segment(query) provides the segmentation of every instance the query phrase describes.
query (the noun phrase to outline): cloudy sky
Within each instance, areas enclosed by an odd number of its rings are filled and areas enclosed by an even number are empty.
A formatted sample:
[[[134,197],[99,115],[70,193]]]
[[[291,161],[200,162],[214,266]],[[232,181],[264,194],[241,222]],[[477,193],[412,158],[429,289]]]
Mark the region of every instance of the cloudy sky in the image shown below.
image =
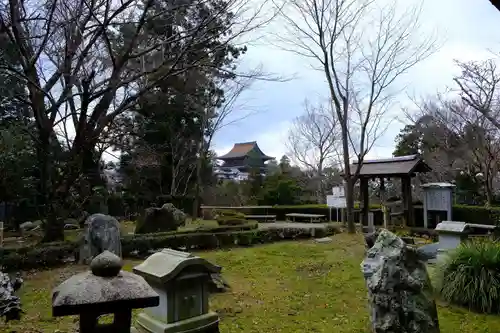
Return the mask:
[[[303,103],[305,98],[316,100],[325,95],[325,87],[321,73],[311,70],[307,62],[300,58],[265,43],[250,47],[244,61],[251,66],[262,64],[267,71],[295,79],[285,82],[256,82],[242,97],[241,103],[247,107],[242,112],[246,113],[250,110],[252,115],[241,121],[221,129],[215,138],[214,150],[220,155],[227,153],[236,142],[257,141],[263,152],[278,159],[287,152],[285,145],[288,130],[292,120],[303,112]],[[443,44],[439,51],[418,65],[409,72],[405,81],[410,83],[400,98],[401,102],[408,96],[422,96],[431,95],[453,87],[452,77],[458,72],[453,60],[476,60],[493,57],[491,51],[500,51],[500,12],[493,7],[488,0],[426,0],[421,17],[421,26],[438,31]],[[390,157],[393,150],[395,136],[404,125],[405,118],[403,113],[393,122],[389,130],[377,142],[369,157]],[[275,30],[280,28],[275,25],[271,28]]]

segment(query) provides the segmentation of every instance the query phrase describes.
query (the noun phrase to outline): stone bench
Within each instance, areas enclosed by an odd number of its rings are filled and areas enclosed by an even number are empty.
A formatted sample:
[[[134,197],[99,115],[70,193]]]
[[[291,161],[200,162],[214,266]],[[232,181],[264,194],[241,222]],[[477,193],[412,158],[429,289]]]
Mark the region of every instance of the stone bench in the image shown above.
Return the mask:
[[[287,221],[291,221],[290,220],[294,223],[297,218],[301,219],[310,220],[308,221],[312,223],[315,222],[321,222],[325,217],[325,215],[317,214],[312,214],[294,213],[288,213],[290,214],[286,214]]]

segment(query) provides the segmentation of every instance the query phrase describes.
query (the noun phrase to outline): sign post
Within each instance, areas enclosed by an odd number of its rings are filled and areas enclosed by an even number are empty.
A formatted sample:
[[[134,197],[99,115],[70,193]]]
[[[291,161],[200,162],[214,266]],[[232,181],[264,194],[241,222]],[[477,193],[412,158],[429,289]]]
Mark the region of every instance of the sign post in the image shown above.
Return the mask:
[[[346,208],[346,201],[344,187],[342,186],[337,186],[332,189],[332,195],[328,195],[327,198],[327,206],[329,207],[330,211],[330,222],[331,220],[331,208],[336,208],[337,214],[337,221],[339,217],[339,208],[341,212],[342,212],[342,208]],[[341,219],[342,223],[343,221],[343,214],[342,214]]]

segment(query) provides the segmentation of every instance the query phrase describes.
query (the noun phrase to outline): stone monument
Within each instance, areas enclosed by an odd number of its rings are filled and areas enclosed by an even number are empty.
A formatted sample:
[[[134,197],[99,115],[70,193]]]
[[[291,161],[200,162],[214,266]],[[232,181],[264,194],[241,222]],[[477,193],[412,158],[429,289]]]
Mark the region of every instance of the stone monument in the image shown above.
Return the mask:
[[[134,268],[135,273],[144,277],[147,281],[160,296],[160,302],[159,306],[147,309],[137,317],[136,329],[141,333],[175,333],[179,332],[202,333],[218,333],[219,316],[214,312],[209,311],[209,284],[211,280],[211,274],[220,272],[221,268],[204,259],[185,252],[176,251],[171,249],[165,249],[152,255],[141,264]]]
[[[440,333],[436,305],[432,295],[432,286],[424,263],[421,259],[418,250],[410,246],[394,234],[382,228],[379,232],[367,236],[365,240],[368,248],[365,259],[362,264],[362,269],[366,282],[370,307],[372,328],[374,333]]]
[[[143,278],[135,274],[121,270],[123,264],[121,258],[108,251],[105,251],[93,259],[90,265],[91,271],[84,272],[71,277],[54,289],[52,296],[52,306],[53,316],[62,316],[79,315],[79,333],[85,333],[110,332],[131,333],[132,310],[159,305],[159,297]],[[114,321],[110,324],[102,324],[98,322],[99,317],[106,314],[114,314]]]
[[[93,214],[86,219],[82,242],[80,249],[79,258],[80,263],[87,264],[95,257],[106,250],[112,252],[121,258],[120,224],[114,217],[102,214]]]
[[[178,209],[171,203],[166,203],[161,208],[151,207],[146,209],[142,217],[140,218],[135,231],[136,234],[152,233],[159,232],[176,231],[178,227],[185,225],[187,216],[182,210]]]

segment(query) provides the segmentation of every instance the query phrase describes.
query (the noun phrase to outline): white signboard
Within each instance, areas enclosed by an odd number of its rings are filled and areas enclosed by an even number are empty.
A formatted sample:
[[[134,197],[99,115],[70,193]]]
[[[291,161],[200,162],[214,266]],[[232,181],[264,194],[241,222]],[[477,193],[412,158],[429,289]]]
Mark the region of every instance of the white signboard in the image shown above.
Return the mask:
[[[332,188],[332,193],[333,197],[340,198],[344,198],[345,196],[345,190],[344,186],[336,186]]]
[[[327,198],[327,205],[328,207],[337,208],[346,208],[346,201],[345,197],[336,197],[333,195],[328,195]]]

